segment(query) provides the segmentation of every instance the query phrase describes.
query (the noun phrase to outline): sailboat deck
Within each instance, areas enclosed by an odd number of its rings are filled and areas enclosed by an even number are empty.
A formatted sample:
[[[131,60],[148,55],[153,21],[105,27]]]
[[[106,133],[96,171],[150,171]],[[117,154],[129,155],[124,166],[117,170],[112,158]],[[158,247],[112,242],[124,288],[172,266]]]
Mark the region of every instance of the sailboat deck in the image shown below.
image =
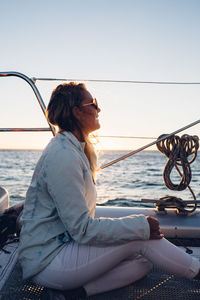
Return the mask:
[[[181,300],[195,300],[200,299],[200,281],[196,280],[189,280],[161,272],[157,269],[153,269],[145,278],[133,284],[123,288],[102,294],[101,294],[86,298],[89,300],[128,300],[126,299],[137,300],[141,299],[148,300],[153,300],[158,299],[167,300],[171,299],[176,300],[180,299]],[[21,279],[21,271],[19,265],[16,266],[11,275],[0,294],[0,300],[12,300],[16,299],[31,300],[45,300],[50,299],[47,289],[41,287],[34,284],[30,281],[23,282]],[[82,300],[81,298],[77,297],[76,300]],[[67,298],[69,300],[71,299]]]
[[[146,300],[153,300],[158,299],[167,300],[171,299],[176,300],[195,300],[200,299],[200,280],[189,280],[160,271],[156,268],[153,269],[146,277],[135,283],[120,289],[105,293],[93,296],[87,298],[87,300],[125,300],[129,299],[133,300],[137,300],[141,299]],[[22,281],[22,273],[19,264],[17,263],[14,268],[0,293],[0,299],[3,300],[40,300],[54,299],[50,296],[51,291],[43,287],[33,284],[30,280],[26,281]],[[200,247],[190,247],[188,248],[193,251],[192,255],[200,258]],[[75,300],[82,300],[79,296]],[[195,241],[199,245],[199,239]],[[70,300],[70,296],[66,299]]]

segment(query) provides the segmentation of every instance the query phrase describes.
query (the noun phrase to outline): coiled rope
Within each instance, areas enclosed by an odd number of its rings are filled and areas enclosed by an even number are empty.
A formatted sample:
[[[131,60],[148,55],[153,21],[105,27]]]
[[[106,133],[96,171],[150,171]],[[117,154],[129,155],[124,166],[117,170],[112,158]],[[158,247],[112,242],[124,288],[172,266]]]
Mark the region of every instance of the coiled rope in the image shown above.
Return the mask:
[[[159,151],[163,153],[168,159],[168,161],[165,167],[163,175],[165,184],[168,189],[172,190],[181,191],[186,189],[190,183],[192,177],[191,172],[190,164],[195,160],[197,155],[197,151],[199,147],[199,140],[198,136],[190,136],[186,134],[181,137],[175,135],[157,143],[157,147]],[[174,167],[175,167],[181,177],[179,184],[173,183],[170,177],[170,175]],[[182,167],[183,173],[181,173],[177,166]],[[192,159],[189,162],[188,157],[193,155]]]
[[[158,150],[164,154],[168,159],[168,161],[165,167],[163,174],[164,182],[167,188],[171,190],[182,191],[188,188],[192,195],[194,200],[197,201],[194,193],[189,185],[191,181],[192,175],[190,165],[196,159],[197,153],[199,146],[199,140],[198,136],[190,136],[185,134],[181,137],[174,135],[156,143]],[[179,183],[173,183],[170,177],[172,171],[174,167],[177,171],[181,179]],[[176,197],[172,197],[168,196],[171,200],[176,200]],[[194,211],[197,205],[196,204],[191,212]],[[182,168],[182,173],[178,167],[178,166]],[[163,135],[158,138],[159,139],[165,136]],[[189,159],[192,155],[192,157],[189,161]],[[181,200],[180,198],[177,199]]]

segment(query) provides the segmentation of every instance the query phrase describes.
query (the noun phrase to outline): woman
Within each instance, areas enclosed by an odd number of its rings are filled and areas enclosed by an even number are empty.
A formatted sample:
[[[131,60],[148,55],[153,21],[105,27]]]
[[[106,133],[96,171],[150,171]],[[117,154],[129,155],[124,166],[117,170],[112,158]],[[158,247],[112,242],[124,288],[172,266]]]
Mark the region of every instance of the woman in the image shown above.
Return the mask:
[[[145,276],[149,271],[153,263],[166,271],[190,278],[199,277],[200,264],[198,260],[190,256],[164,239],[160,232],[158,220],[140,215],[133,215],[121,218],[95,218],[96,193],[95,189],[94,178],[96,167],[96,157],[88,135],[100,127],[98,116],[100,109],[95,100],[83,84],[72,83],[59,85],[53,92],[46,112],[48,121],[53,125],[58,127],[58,134],[51,140],[37,164],[26,198],[23,216],[23,222],[19,252],[19,258],[22,266],[24,279],[32,277],[36,283],[52,288],[65,291],[75,289],[82,295],[91,295],[107,291],[127,285]]]

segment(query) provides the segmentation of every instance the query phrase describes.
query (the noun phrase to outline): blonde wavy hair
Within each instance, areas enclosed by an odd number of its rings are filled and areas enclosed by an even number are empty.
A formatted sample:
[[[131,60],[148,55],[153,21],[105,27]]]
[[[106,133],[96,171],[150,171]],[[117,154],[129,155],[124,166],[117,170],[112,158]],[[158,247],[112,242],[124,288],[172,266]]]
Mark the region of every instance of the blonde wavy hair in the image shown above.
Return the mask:
[[[53,91],[46,111],[46,115],[48,122],[55,126],[58,126],[60,132],[65,131],[69,131],[73,133],[74,129],[78,131],[80,135],[82,140],[86,143],[84,151],[88,159],[93,177],[95,180],[95,174],[97,170],[97,156],[93,144],[88,136],[84,133],[78,120],[74,116],[72,111],[75,106],[80,106],[83,100],[83,92],[88,90],[87,89],[84,83],[69,82],[71,83],[64,83],[57,86]]]

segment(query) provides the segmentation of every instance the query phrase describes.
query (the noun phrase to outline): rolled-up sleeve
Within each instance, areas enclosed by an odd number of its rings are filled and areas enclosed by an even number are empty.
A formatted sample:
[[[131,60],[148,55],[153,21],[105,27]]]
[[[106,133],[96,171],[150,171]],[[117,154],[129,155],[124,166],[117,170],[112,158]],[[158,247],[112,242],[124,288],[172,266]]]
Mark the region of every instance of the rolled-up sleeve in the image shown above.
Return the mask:
[[[48,158],[46,162],[46,182],[48,191],[55,204],[59,216],[68,234],[70,235],[72,239],[82,244],[93,244],[101,246],[125,243],[132,240],[140,239],[144,240],[149,238],[149,226],[145,216],[141,215],[133,215],[121,218],[94,218],[90,216],[88,206],[85,198],[86,192],[85,173],[83,162],[75,151],[67,152],[63,149],[53,156]]]

